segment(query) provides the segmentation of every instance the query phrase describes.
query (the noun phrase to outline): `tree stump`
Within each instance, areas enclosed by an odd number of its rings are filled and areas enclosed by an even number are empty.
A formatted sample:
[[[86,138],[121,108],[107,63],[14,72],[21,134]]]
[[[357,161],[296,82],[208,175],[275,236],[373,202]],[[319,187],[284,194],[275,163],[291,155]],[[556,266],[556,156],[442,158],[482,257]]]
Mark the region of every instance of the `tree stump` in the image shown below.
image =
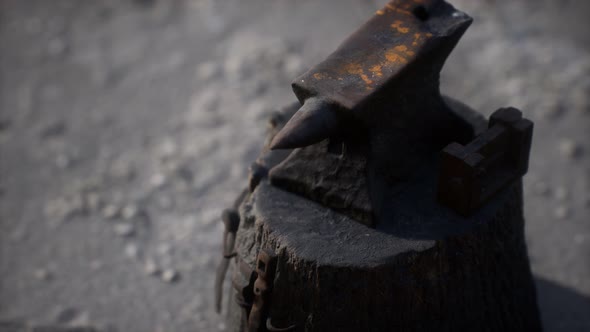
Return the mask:
[[[229,324],[232,331],[247,331],[247,316],[250,309],[244,306],[244,291],[256,278],[256,259],[262,249],[277,255],[276,268],[267,304],[267,322],[261,322],[261,331],[290,327],[294,331],[524,331],[541,331],[535,290],[529,264],[524,236],[522,182],[518,181],[505,188],[471,217],[462,217],[436,201],[437,155],[430,161],[406,183],[388,196],[385,203],[390,207],[389,223],[368,227],[357,220],[298,195],[273,186],[264,173],[254,180],[253,191],[245,197],[240,208],[241,224],[237,233],[235,261],[233,271],[233,290],[229,297]],[[447,99],[447,103],[479,132],[486,127],[486,121],[460,103]],[[269,169],[284,159],[288,153],[277,157],[265,149],[260,160]],[[290,107],[279,119],[288,119],[296,107]],[[274,128],[267,142],[277,132]],[[275,128],[282,126],[274,119]]]

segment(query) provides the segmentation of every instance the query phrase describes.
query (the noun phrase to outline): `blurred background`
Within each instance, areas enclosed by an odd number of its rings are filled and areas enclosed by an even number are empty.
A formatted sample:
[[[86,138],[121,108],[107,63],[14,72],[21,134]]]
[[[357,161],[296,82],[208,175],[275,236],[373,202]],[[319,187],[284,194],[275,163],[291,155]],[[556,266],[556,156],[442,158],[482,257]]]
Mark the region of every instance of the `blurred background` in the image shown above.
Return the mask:
[[[223,318],[214,313],[212,291],[215,268],[221,252],[220,210],[230,205],[246,182],[247,170],[261,146],[267,118],[272,111],[295,100],[289,81],[327,55],[387,0],[167,0],[0,0],[0,321],[21,321],[36,324],[89,325],[116,331],[224,331]],[[583,0],[453,0],[454,5],[474,17],[474,23],[448,61],[442,79],[442,90],[488,115],[499,107],[511,105],[520,108],[535,124],[531,166],[525,181],[525,205],[527,239],[545,331],[590,331],[590,19],[590,2]]]

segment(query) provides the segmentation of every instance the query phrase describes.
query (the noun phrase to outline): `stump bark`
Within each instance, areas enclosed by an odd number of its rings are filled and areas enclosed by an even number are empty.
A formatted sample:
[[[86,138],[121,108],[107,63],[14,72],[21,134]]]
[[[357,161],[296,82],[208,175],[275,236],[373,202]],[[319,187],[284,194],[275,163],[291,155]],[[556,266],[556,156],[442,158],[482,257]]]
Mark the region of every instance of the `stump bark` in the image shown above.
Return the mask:
[[[388,214],[380,218],[389,221],[372,228],[347,215],[306,198],[272,185],[266,177],[258,178],[240,207],[241,224],[237,234],[233,280],[234,288],[229,297],[229,324],[232,331],[247,331],[247,311],[235,301],[236,294],[251,281],[258,253],[263,249],[274,252],[278,258],[267,312],[270,330],[294,325],[295,331],[540,331],[541,327],[532,276],[527,255],[524,233],[522,182],[518,181],[504,189],[471,217],[462,217],[436,201],[437,156],[433,156],[408,182],[386,193],[383,203],[388,206]],[[486,126],[485,120],[459,103],[446,100],[455,112],[471,123],[477,132]],[[282,160],[275,158],[273,162],[264,166],[270,169]]]

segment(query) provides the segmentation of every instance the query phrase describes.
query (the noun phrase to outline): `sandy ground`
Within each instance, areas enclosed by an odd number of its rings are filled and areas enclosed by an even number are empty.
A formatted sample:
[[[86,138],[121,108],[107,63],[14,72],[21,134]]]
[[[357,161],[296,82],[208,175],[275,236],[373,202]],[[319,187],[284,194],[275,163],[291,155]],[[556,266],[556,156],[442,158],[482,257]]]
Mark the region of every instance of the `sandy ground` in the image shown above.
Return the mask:
[[[212,303],[213,276],[221,242],[220,210],[229,205],[245,183],[247,168],[260,148],[267,115],[274,109],[295,100],[288,83],[297,75],[331,52],[339,42],[385,2],[362,0],[321,1],[207,0],[148,1],[0,0],[0,320],[20,320],[41,324],[92,325],[120,331],[205,331],[224,330],[223,319],[214,313]],[[443,90],[488,115],[499,107],[510,105],[521,108],[536,124],[530,171],[525,180],[527,239],[546,331],[590,331],[590,74],[590,4],[586,1],[454,1],[456,6],[473,15],[476,21],[448,62],[442,78]]]

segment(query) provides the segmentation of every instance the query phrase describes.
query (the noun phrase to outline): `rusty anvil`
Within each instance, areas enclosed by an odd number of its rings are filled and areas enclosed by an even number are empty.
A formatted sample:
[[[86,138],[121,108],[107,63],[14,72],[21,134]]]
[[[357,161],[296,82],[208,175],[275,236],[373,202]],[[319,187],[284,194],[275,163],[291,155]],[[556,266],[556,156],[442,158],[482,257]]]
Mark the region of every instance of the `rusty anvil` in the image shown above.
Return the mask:
[[[373,225],[379,219],[386,204],[383,200],[384,193],[407,182],[417,168],[438,153],[450,143],[468,144],[475,134],[473,126],[457,113],[456,106],[461,104],[440,94],[439,85],[440,72],[448,56],[473,20],[443,0],[394,0],[389,3],[347,39],[326,59],[293,81],[292,86],[295,94],[302,105],[270,143],[271,150],[309,147],[293,153],[283,162],[270,170],[270,182],[282,188],[305,196],[336,210],[343,212],[368,225]],[[446,203],[463,215],[471,214],[485,199],[467,203],[442,197],[439,202]],[[322,160],[333,168],[344,169],[336,174],[318,174],[317,163]],[[358,167],[367,178],[359,180],[358,187],[341,184],[359,176]],[[497,183],[506,184],[524,174],[520,169]],[[528,146],[521,140],[528,160],[532,123],[527,123]],[[320,145],[324,150],[340,152],[339,159],[317,150]],[[457,195],[459,191],[439,190],[439,195]],[[332,188],[319,188],[317,181],[332,184]],[[502,149],[507,144],[491,144]],[[488,194],[479,197],[492,197]],[[501,189],[502,185],[493,188]]]

